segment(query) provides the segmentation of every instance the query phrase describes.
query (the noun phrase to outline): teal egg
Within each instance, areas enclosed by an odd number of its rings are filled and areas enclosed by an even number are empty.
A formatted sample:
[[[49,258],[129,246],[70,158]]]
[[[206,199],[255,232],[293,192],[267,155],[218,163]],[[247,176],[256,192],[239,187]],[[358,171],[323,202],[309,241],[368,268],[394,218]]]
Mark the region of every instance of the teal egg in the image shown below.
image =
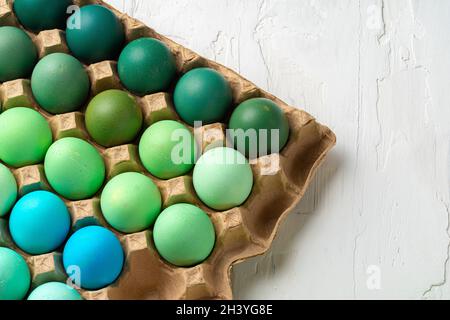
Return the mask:
[[[164,91],[169,87],[177,72],[175,60],[174,56],[166,45],[160,41],[152,38],[142,38],[133,41],[126,46],[119,57],[118,64],[118,71],[120,79],[124,86],[129,90],[139,95],[144,95]]]
[[[22,300],[29,290],[31,278],[30,272],[26,262],[20,255],[11,249],[0,247],[0,300]]]
[[[242,154],[235,150],[230,148],[219,147],[208,151],[198,160],[193,173],[193,182],[195,190],[200,199],[208,206],[216,210],[227,210],[243,204],[250,194],[253,186],[253,175],[252,170],[247,160]]]
[[[61,53],[55,53],[47,56],[40,60],[33,71],[31,81],[31,85],[34,97],[40,106],[45,110],[53,114],[60,114],[75,111],[81,108],[88,97],[90,88],[90,81],[88,75],[83,66],[77,59],[67,54]]]
[[[70,16],[67,22],[66,37],[68,46],[74,56],[86,63],[90,64],[105,60],[115,60],[122,49],[125,39],[124,29],[122,24],[112,11],[101,5],[87,5],[82,7],[79,11]]]
[[[17,198],[17,184],[15,179],[12,173],[7,167],[0,163],[0,191],[1,189],[0,196],[0,217],[5,216],[10,210],[14,204]]]
[[[13,8],[17,18],[24,27],[35,32],[38,32],[43,30],[58,29],[64,29],[68,17],[67,10],[68,7],[73,4],[72,0],[15,0]]]
[[[33,290],[27,299],[30,300],[50,300],[54,301],[59,300],[84,300],[78,292],[78,291],[71,287],[66,284],[59,282],[50,282],[39,286]]]
[[[0,28],[0,82],[4,82],[16,79],[25,78],[29,77],[38,59],[37,51],[30,37],[22,30],[15,27],[6,26]]]
[[[180,116],[184,121],[192,126],[195,121],[202,121],[202,125],[218,122],[222,122],[226,116],[232,105],[232,92],[230,86],[224,77],[215,70],[207,68],[199,68],[190,71],[183,76],[177,84],[174,93],[174,102],[176,110]]]

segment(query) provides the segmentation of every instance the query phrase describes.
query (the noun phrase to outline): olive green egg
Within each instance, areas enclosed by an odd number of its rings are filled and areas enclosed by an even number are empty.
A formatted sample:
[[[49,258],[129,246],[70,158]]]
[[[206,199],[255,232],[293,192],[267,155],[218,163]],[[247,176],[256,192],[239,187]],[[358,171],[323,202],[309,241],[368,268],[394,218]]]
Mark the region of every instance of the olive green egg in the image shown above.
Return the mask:
[[[100,154],[92,145],[85,141],[77,138],[68,137],[59,140],[51,145],[45,157],[44,167],[46,176],[49,183],[54,190],[62,196],[70,200],[80,200],[89,198],[99,191],[105,179],[105,164]]]
[[[150,227],[155,221],[161,210],[162,201],[160,192],[154,182],[149,178],[142,174],[134,172],[127,172],[117,176],[108,182],[102,192],[101,199],[101,207],[103,215],[108,223],[114,228],[120,232],[129,233],[139,232]]]
[[[81,108],[88,98],[90,86],[90,81],[88,75],[83,66],[77,59],[67,54],[61,53],[55,53],[47,56],[40,60],[33,71],[31,81],[31,85],[34,97],[39,105],[45,110],[53,114],[61,114],[75,111]]]
[[[102,92],[93,98],[88,105],[85,115],[86,128],[91,137],[99,144],[106,147],[110,147],[128,143],[134,140],[140,131],[143,120],[142,112],[134,97],[124,91],[112,89]]]
[[[116,60],[123,47],[125,39],[125,35],[123,26],[121,22],[111,10],[101,5],[94,4],[92,5],[86,5],[82,7],[71,16],[69,18],[67,22],[66,35],[67,44],[73,55],[85,63],[90,64],[106,60]]]
[[[0,159],[8,165],[15,167],[20,167],[37,164],[43,161],[46,153],[52,142],[52,132],[49,125],[44,117],[36,111],[30,108],[15,107],[0,114]]]
[[[38,32],[43,30],[58,29],[65,29],[68,16],[67,11],[69,6],[73,4],[72,0],[15,0],[13,6],[16,16],[21,24],[26,28],[35,32]]]
[[[30,37],[22,30],[18,28],[9,26],[0,27],[0,82],[4,82],[16,79],[25,78],[29,77],[38,59],[37,50]]]
[[[201,121],[203,125],[218,122],[223,122],[228,112],[232,106],[232,93],[230,85],[222,75],[213,69],[207,68],[197,68],[186,73],[177,83],[174,93],[174,102],[176,110],[183,121],[193,126],[195,121]]]
[[[164,120],[154,124],[147,129],[142,136],[139,145],[139,154],[144,167],[153,175],[161,179],[169,179],[177,177],[187,173],[192,169],[194,165],[197,147],[193,134],[182,124],[176,121],[168,120]]]
[[[196,206],[189,204],[182,203],[176,204],[165,209],[159,216],[156,221],[153,232],[153,237],[156,248],[158,252],[165,260],[174,265],[183,267],[187,267],[195,265],[207,259],[214,247],[215,241],[215,233],[214,226],[211,220],[205,212]]]
[[[0,191],[1,189],[0,196],[0,217],[4,216],[10,211],[14,204],[17,198],[17,184],[15,179],[11,171],[7,167],[0,163]]]
[[[229,132],[232,136],[232,140],[235,148],[250,158],[254,158],[274,153],[278,153],[287,143],[289,136],[289,124],[286,116],[279,106],[269,99],[261,98],[255,98],[242,102],[233,112],[229,124]]]
[[[139,95],[144,95],[164,91],[169,87],[176,75],[177,70],[174,56],[166,45],[157,39],[149,38],[141,38],[131,42],[125,47],[120,56],[118,62],[118,71],[120,79],[124,86],[129,90]]]

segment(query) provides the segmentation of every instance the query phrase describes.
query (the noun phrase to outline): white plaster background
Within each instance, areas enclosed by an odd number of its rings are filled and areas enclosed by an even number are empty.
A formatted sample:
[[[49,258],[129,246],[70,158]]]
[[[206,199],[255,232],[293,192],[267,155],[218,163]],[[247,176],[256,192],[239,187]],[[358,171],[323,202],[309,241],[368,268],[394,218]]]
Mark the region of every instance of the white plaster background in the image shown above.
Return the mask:
[[[286,220],[269,254],[237,265],[233,271],[235,297],[246,299],[311,299],[450,298],[449,261],[450,237],[450,201],[449,197],[450,163],[450,0],[160,0],[108,0],[111,4],[146,23],[161,33],[209,58],[214,59],[238,71],[247,78],[293,105],[306,110],[333,129],[338,138],[338,144],[323,166],[298,211]],[[375,290],[366,283],[374,270],[380,277],[380,288]]]

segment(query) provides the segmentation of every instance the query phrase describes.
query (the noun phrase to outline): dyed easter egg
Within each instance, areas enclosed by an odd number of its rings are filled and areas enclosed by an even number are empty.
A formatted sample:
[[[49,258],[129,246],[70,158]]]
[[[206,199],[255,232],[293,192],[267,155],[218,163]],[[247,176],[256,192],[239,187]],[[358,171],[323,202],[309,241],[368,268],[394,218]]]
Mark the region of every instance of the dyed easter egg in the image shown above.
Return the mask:
[[[240,205],[245,202],[251,192],[253,185],[253,174],[250,166],[247,160],[242,154],[235,150],[230,148],[219,147],[208,151],[198,160],[193,173],[193,182],[195,190],[200,199],[209,207],[218,210],[227,210]]]
[[[36,191],[26,195],[19,200],[13,208],[9,221],[9,227],[12,238],[18,247],[29,254],[38,255],[50,252],[62,245],[68,234],[71,223],[70,215],[65,204],[59,197],[52,193],[45,191]]]
[[[4,82],[16,79],[27,78],[31,73],[38,59],[37,50],[29,36],[22,30],[15,27],[5,26],[0,28],[0,82]]]
[[[13,8],[16,15],[20,23],[26,28],[35,32],[38,32],[43,30],[58,29],[64,29],[66,26],[66,21],[68,16],[67,11],[68,7],[73,4],[71,0],[15,0]]]
[[[185,174],[191,170],[194,165],[196,150],[196,142],[191,132],[182,124],[178,122],[170,120],[164,120],[156,123],[149,127],[143,134],[139,144],[139,152],[141,160],[145,168],[153,175],[161,179],[170,179]]]
[[[110,9],[100,5],[86,5],[69,17],[67,22],[66,37],[68,46],[73,55],[84,62],[89,64],[99,62],[105,60],[115,60],[122,49],[125,39],[124,29],[120,21]]]
[[[101,197],[101,209],[106,220],[111,226],[120,231],[126,233],[132,233],[141,231],[151,226],[155,221],[161,209],[161,195],[157,187],[151,179],[142,174],[133,172],[129,172],[118,175],[108,182],[103,191]]]
[[[124,254],[120,243],[117,237],[112,232],[105,228],[97,226],[91,226],[80,229],[70,237],[65,246],[63,253],[63,262],[65,270],[71,279],[76,283],[79,281],[79,285],[83,288],[89,290],[96,290],[107,286],[116,280],[120,274],[124,263]]]
[[[52,142],[52,132],[49,125],[43,116],[33,109],[20,107],[10,109],[0,114],[0,159],[8,165],[15,167],[21,167],[42,162],[48,149]]]
[[[24,259],[17,253],[11,249],[0,247],[0,300],[22,300],[28,291],[30,286],[31,277],[29,269]]]
[[[118,71],[120,79],[124,86],[129,90],[140,95],[145,95],[166,90],[170,85],[176,74],[177,70],[174,56],[164,43],[158,40],[151,38],[141,38],[131,42],[125,47],[120,56],[118,62]]]
[[[273,101],[263,98],[253,98],[242,103],[233,111],[228,128],[232,130],[234,144],[235,148],[248,157],[255,158],[259,155],[267,155],[273,153],[277,153],[286,145],[289,135],[289,124],[286,116],[280,108]]]
[[[83,300],[80,294],[72,287],[64,283],[58,282],[49,282],[44,284],[43,284],[34,289],[28,297],[27,300],[49,300],[53,301],[60,300]]]
[[[188,124],[193,125],[195,121],[202,121],[202,125],[223,121],[232,105],[232,91],[226,79],[219,73],[213,69],[205,68],[200,68],[189,71],[179,81],[176,86],[174,94],[174,102],[176,110],[182,119]]]
[[[143,119],[141,109],[137,104],[135,99],[125,91],[117,90],[108,90],[99,94],[92,99],[87,108],[85,116],[85,121],[87,130],[93,139],[98,143],[106,147],[110,147],[128,143],[135,139],[141,128]]]
[[[47,180],[54,190],[64,197],[71,200],[80,200],[92,197],[101,187],[105,178],[105,165],[103,160],[98,151],[89,143],[81,139],[69,137],[56,141],[49,149],[45,157],[44,167]]]
[[[38,104],[47,111],[53,114],[59,114],[71,112],[80,109],[88,97],[90,88],[90,81],[88,75],[83,66],[77,59],[67,54],[61,53],[55,53],[47,56],[40,60],[36,66],[32,74],[31,83],[33,94]]]
[[[15,179],[11,171],[7,167],[0,163],[0,191],[1,189],[0,196],[0,217],[5,216],[10,210],[14,204],[17,198],[17,184]]]
[[[195,265],[202,262],[209,256],[213,249],[215,242],[215,233],[213,224],[208,216],[204,211],[197,207],[189,204],[176,204],[169,207],[162,212],[156,221],[153,232],[154,241],[157,251],[165,260],[174,265],[186,267]]]

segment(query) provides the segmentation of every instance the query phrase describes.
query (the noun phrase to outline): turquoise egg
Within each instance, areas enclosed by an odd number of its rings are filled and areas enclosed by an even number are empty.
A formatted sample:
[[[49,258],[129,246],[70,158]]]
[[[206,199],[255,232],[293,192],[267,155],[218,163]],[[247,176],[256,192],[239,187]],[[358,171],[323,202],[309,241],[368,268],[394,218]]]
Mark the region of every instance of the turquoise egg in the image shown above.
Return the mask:
[[[71,223],[69,212],[65,204],[59,197],[52,193],[45,191],[36,191],[26,195],[19,200],[13,208],[9,222],[10,233],[17,246],[26,252],[33,255],[38,255],[48,253],[62,245],[68,234]]]
[[[39,286],[31,292],[32,293],[28,296],[28,300],[83,300],[81,296],[78,291],[71,287],[66,284],[59,282],[50,282]]]
[[[17,253],[11,249],[0,247],[0,300],[22,300],[28,291],[30,286],[31,277],[29,269],[24,259]]]

